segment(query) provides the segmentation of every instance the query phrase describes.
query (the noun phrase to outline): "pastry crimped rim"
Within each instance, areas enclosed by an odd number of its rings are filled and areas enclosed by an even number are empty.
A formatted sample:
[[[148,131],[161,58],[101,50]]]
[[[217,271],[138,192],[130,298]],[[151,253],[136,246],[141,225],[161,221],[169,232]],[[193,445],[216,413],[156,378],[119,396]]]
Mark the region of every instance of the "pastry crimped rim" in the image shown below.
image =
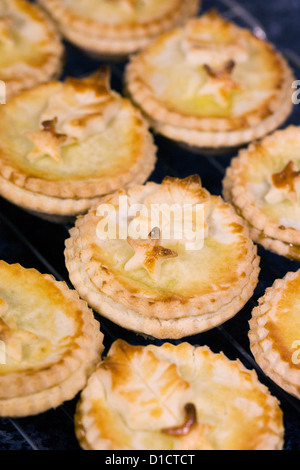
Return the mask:
[[[197,309],[198,314],[204,313],[214,313],[235,298],[247,284],[247,280],[253,271],[257,261],[257,248],[252,242],[249,236],[248,231],[241,218],[237,216],[233,210],[231,211],[232,223],[237,222],[243,229],[242,235],[247,242],[245,246],[246,255],[245,253],[244,279],[241,278],[239,284],[227,294],[220,295],[218,292],[199,297],[195,296],[188,300],[178,295],[173,295],[171,298],[155,299],[155,303],[149,301],[143,294],[133,294],[127,290],[121,282],[104,266],[99,265],[99,260],[92,260],[91,244],[93,243],[96,227],[95,223],[96,219],[96,210],[92,209],[89,213],[84,216],[77,219],[76,224],[70,231],[70,238],[66,242],[67,246],[67,262],[72,261],[73,257],[68,254],[68,250],[73,246],[76,251],[76,246],[78,246],[84,262],[89,265],[85,267],[85,271],[96,288],[103,289],[103,293],[112,298],[121,298],[123,303],[127,308],[136,310],[141,314],[151,318],[155,317],[157,318],[169,320],[170,316],[173,319],[184,317],[183,312],[192,308]]]
[[[20,418],[40,414],[54,408],[56,408],[66,401],[73,399],[84,387],[86,385],[87,379],[93,372],[97,364],[96,360],[93,365],[94,366],[83,364],[69,377],[64,381],[54,386],[36,393],[25,395],[21,397],[17,397],[1,400],[0,398],[0,417]]]
[[[244,277],[240,284],[226,294],[210,293],[205,295],[186,298],[174,294],[162,299],[149,298],[141,292],[133,293],[128,290],[106,266],[102,266],[99,260],[92,260],[93,254],[91,247],[94,239],[96,210],[92,209],[84,216],[77,219],[75,226],[70,231],[70,238],[66,240],[65,260],[71,282],[80,294],[98,313],[111,319],[121,326],[159,338],[180,338],[194,334],[210,329],[233,317],[247,302],[252,295],[257,284],[260,270],[259,264],[260,259],[257,255],[257,249],[251,240],[247,228],[241,219],[230,206],[226,204],[228,210],[232,211],[232,220],[242,228],[242,235],[247,241],[245,246]],[[121,299],[121,304],[114,300]]]
[[[258,229],[252,226],[249,222],[244,219],[245,223],[248,227],[250,236],[252,240],[256,243],[260,245],[267,250],[271,251],[276,254],[295,260],[300,261],[300,245],[294,245],[290,243],[286,243],[282,241],[269,237],[265,235],[264,231]],[[224,197],[235,209],[237,213],[242,214],[238,207],[235,206],[232,199],[230,190],[232,186],[229,182],[229,177],[231,169],[228,168],[226,177],[223,181],[223,193]]]
[[[78,181],[55,181],[47,180],[30,175],[16,166],[10,164],[2,159],[0,154],[0,176],[4,179],[19,187],[32,192],[59,199],[75,199],[81,198],[85,199],[99,197],[110,193],[121,187],[125,187],[134,182],[144,182],[153,170],[156,162],[156,147],[146,121],[138,110],[133,107],[129,101],[125,99],[124,103],[130,105],[140,125],[140,129],[143,136],[143,142],[141,151],[136,161],[130,168],[126,168],[121,174],[115,175],[111,175],[105,178],[89,178]],[[55,85],[56,82],[47,82],[49,83],[39,85],[35,88],[23,91],[22,93],[12,98],[7,106],[12,105],[24,96],[26,97],[38,90]]]
[[[253,271],[249,277],[247,286],[245,286],[240,295],[233,299],[229,305],[225,305],[216,312],[195,316],[166,320],[162,320],[154,316],[150,317],[143,316],[136,311],[126,308],[116,301],[100,292],[95,286],[86,274],[84,278],[78,271],[78,264],[72,258],[68,262],[69,275],[72,283],[76,288],[82,297],[86,299],[89,305],[102,316],[119,325],[125,329],[128,329],[147,336],[160,339],[180,339],[213,329],[234,317],[244,306],[251,297],[257,285],[257,281],[260,270],[259,265],[259,259],[256,258],[253,265]],[[73,251],[68,245],[68,252],[67,256],[76,256],[76,250]]]
[[[83,323],[80,334],[75,339],[76,346],[73,351],[69,351],[62,356],[58,362],[48,363],[36,370],[14,372],[0,376],[1,391],[0,396],[0,416],[25,416],[31,414],[33,409],[39,412],[51,408],[51,403],[56,403],[56,407],[64,401],[74,397],[84,384],[84,375],[86,379],[99,361],[104,348],[103,343],[103,335],[100,330],[100,324],[94,317],[93,312],[82,299],[80,299],[76,291],[70,289],[65,282],[57,281],[52,275],[41,274],[35,269],[27,269],[26,271],[38,274],[62,293],[65,299],[69,300],[82,314],[81,319]],[[20,264],[10,265],[21,270],[26,270]],[[50,391],[49,400],[46,394]],[[1,260],[2,264],[8,264]]]
[[[253,152],[258,147],[262,145],[267,147],[270,144],[278,142],[278,139],[284,142],[286,138],[293,137],[297,132],[299,135],[299,128],[295,126],[289,126],[287,129],[279,130],[259,141],[251,144],[247,149],[243,149],[239,152],[238,156],[232,159],[230,167],[228,167],[223,183],[223,194],[226,200],[232,204],[250,227],[253,236],[257,242],[267,247],[272,247],[277,253],[276,246],[281,247],[280,251],[287,245],[296,247],[300,245],[300,231],[290,227],[283,227],[271,221],[267,217],[257,206],[255,198],[247,192],[239,177],[239,172],[242,168],[243,164],[247,162],[249,153]],[[281,242],[280,245],[275,242]]]
[[[13,96],[26,89],[29,89],[36,85],[59,77],[62,71],[64,63],[64,49],[61,37],[58,31],[49,17],[38,5],[22,0],[16,0],[31,11],[29,12],[43,20],[44,26],[48,31],[49,35],[47,47],[51,46],[51,55],[49,52],[47,61],[39,68],[35,67],[33,75],[28,75],[17,77],[11,77],[11,79],[5,81],[6,89],[6,101],[10,100]]]
[[[6,180],[0,176],[0,194],[5,198],[14,204],[32,211],[39,212],[51,215],[72,216],[76,216],[79,214],[84,213],[92,206],[96,204],[101,198],[92,198],[70,199],[57,198],[43,195],[44,194],[35,193],[19,187],[16,185]]]
[[[178,0],[177,8],[170,12],[162,18],[151,21],[147,23],[141,23],[136,26],[123,25],[119,24],[115,25],[110,25],[104,22],[100,22],[82,18],[77,15],[61,4],[60,0],[38,0],[39,4],[53,17],[63,35],[71,41],[89,52],[102,55],[106,54],[114,56],[127,55],[148,45],[155,37],[168,30],[182,23],[187,19],[196,14],[201,4],[201,0]]]
[[[69,221],[73,221],[76,217],[85,213],[90,209],[100,203],[102,197],[86,198],[65,198],[53,197],[24,189],[0,176],[0,195],[14,204],[35,214],[47,220],[58,223],[66,223]],[[154,164],[153,151],[151,151],[147,160],[146,159],[143,166],[140,161],[140,169],[135,179],[124,187],[129,187],[141,184],[146,180],[154,168]],[[1,158],[0,160],[0,169],[1,167]]]
[[[230,360],[223,352],[215,353],[207,346],[194,346],[188,343],[182,343],[179,345],[173,345],[169,343],[165,343],[161,346],[150,346],[151,350],[170,349],[174,358],[174,364],[180,364],[180,352],[186,353],[186,348],[193,349],[193,358],[198,350],[206,354],[205,358],[212,361],[216,359],[220,360],[219,365],[224,362],[233,368],[238,369],[241,374],[249,376],[259,389],[264,395],[270,407],[267,424],[264,437],[254,450],[282,450],[284,442],[284,427],[282,421],[282,412],[279,407],[279,403],[277,399],[271,395],[267,387],[260,382],[255,371],[247,369],[239,359],[234,360]],[[75,433],[80,446],[85,450],[107,450],[109,443],[101,437],[98,427],[95,424],[95,420],[88,416],[90,408],[89,401],[92,397],[95,384],[94,383],[97,378],[97,370],[102,366],[100,362],[95,371],[89,378],[86,386],[82,391],[76,407],[75,418]],[[121,450],[113,447],[109,450]],[[145,346],[142,348],[149,348],[149,346]],[[105,357],[102,363],[105,363]]]
[[[290,394],[300,399],[300,374],[299,367],[292,369],[290,364],[281,357],[279,349],[268,333],[268,329],[263,325],[264,317],[267,317],[269,312],[276,306],[276,302],[282,297],[285,288],[288,282],[293,280],[299,276],[299,271],[287,273],[283,279],[276,280],[272,287],[268,288],[264,296],[259,301],[259,306],[255,307],[252,312],[252,317],[249,323],[250,327],[249,335],[250,347],[256,361],[263,371],[268,376],[280,387]],[[298,375],[296,379],[295,374],[296,371]]]
[[[250,235],[253,240],[258,243],[262,246],[267,250],[271,251],[281,256],[283,256],[292,260],[300,261],[300,245],[294,245],[290,243],[286,243],[272,238],[267,237],[260,232],[256,229],[252,227],[250,230]]]
[[[291,85],[294,80],[294,74],[284,57],[277,51],[273,49],[271,44],[265,42],[275,56],[278,63],[278,69],[282,70],[281,84],[276,91],[276,95],[271,98],[268,103],[264,105],[264,110],[260,109],[244,115],[243,120],[248,124],[242,129],[226,130],[228,119],[216,118],[203,118],[184,114],[167,107],[157,98],[148,85],[143,82],[140,64],[147,49],[132,57],[126,69],[125,80],[126,91],[135,105],[141,109],[155,131],[170,139],[186,144],[197,149],[218,149],[236,147],[262,137],[274,130],[284,123],[292,111],[293,107]],[[180,31],[180,28],[164,35],[155,42],[161,42]],[[260,117],[266,110],[268,116],[264,118]],[[261,121],[253,124],[257,120]]]

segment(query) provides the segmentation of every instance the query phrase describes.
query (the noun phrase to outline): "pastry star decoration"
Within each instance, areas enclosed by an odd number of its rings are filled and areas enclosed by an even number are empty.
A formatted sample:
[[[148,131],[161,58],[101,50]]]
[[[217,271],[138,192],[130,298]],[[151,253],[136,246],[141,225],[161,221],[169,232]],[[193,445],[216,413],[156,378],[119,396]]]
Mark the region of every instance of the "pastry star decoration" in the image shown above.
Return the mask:
[[[234,69],[235,65],[235,61],[229,61],[224,68],[218,71],[213,70],[209,65],[204,65],[204,68],[207,74],[207,79],[203,86],[200,89],[198,93],[200,95],[213,95],[217,103],[222,106],[227,106],[229,102],[230,96],[233,91],[237,91],[241,90],[241,86],[232,78],[232,73]]]
[[[273,174],[271,177],[271,181],[272,187],[266,197],[267,202],[272,203],[276,203],[281,202],[284,196],[291,200],[293,203],[297,203],[300,198],[300,172],[294,161],[290,161],[284,168],[281,172]]]
[[[56,119],[55,125],[56,135],[66,135],[68,139],[67,145],[87,138],[91,135],[103,132],[118,113],[120,106],[120,101],[110,89],[110,72],[109,68],[103,66],[90,76],[80,79],[72,77],[68,77],[62,87],[50,97],[47,107],[41,116],[40,122],[50,122]]]
[[[38,158],[46,156],[51,157],[54,161],[59,162],[60,160],[60,146],[66,141],[67,137],[65,134],[61,134],[57,133],[55,128],[57,122],[57,118],[50,121],[46,121],[42,122],[42,130],[35,132],[26,132],[26,137],[33,142],[34,146],[33,150],[28,154],[27,159],[30,161],[34,161]]]
[[[11,29],[13,20],[14,19],[10,16],[0,16],[0,43],[2,42],[7,45],[9,46],[14,44],[14,42]]]
[[[2,299],[0,299],[0,340],[4,342],[5,348],[5,354],[7,358],[10,358],[17,362],[22,362],[22,347],[38,340],[38,336],[28,331],[18,329],[14,318],[12,314],[7,313],[8,309],[6,302]],[[3,314],[6,314],[6,321],[3,320]]]
[[[242,89],[241,85],[233,79],[232,73],[236,65],[247,62],[249,55],[248,47],[243,38],[239,38],[233,34],[231,26],[215,10],[211,10],[200,18],[193,19],[186,25],[182,43],[182,49],[188,65],[194,69],[194,76],[197,89],[193,90],[192,94],[205,95],[213,96],[215,100],[220,106],[224,107],[228,106],[231,93]],[[198,84],[199,80],[204,83],[202,85]],[[204,69],[206,77],[202,77]],[[197,78],[197,71],[201,72]]]
[[[169,259],[177,257],[178,255],[175,251],[161,246],[160,237],[160,232],[158,228],[156,228],[151,231],[147,240],[128,238],[128,242],[135,252],[134,256],[126,263],[125,268],[126,271],[142,268],[146,269],[151,278],[156,281],[159,279],[162,263]]]

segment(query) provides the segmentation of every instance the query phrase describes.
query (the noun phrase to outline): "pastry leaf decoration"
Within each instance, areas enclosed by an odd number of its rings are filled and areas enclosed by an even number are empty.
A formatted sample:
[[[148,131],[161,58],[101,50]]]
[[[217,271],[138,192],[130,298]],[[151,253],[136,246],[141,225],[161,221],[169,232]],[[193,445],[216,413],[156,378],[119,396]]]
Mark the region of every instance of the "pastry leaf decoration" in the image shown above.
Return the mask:
[[[158,232],[153,229],[149,235],[147,240],[128,238],[128,242],[135,252],[134,256],[126,263],[125,268],[126,271],[142,268],[146,269],[151,278],[156,281],[159,279],[162,263],[169,259],[179,256],[176,252],[161,245],[160,237],[158,238]]]
[[[117,340],[112,346],[108,355],[99,367],[100,381],[105,390],[105,395],[114,409],[114,416],[118,415],[127,428],[137,436],[140,432],[144,437],[148,432],[150,437],[157,433],[157,440],[166,440],[170,446],[173,439],[173,449],[208,449],[213,450],[207,436],[211,429],[210,425],[197,423],[197,415],[196,406],[193,402],[193,392],[190,384],[184,377],[180,368],[176,363],[176,358],[165,357],[163,353],[157,352],[150,347],[132,346],[122,340]]]
[[[144,429],[158,431],[167,425],[174,426],[182,419],[182,415],[180,403],[187,403],[186,395],[191,387],[180,375],[177,367],[174,363],[158,358],[151,349],[137,346],[133,347],[122,340],[118,340],[101,366],[102,373],[111,375],[111,380],[105,381],[106,384],[112,383],[107,393],[117,405],[118,410],[131,429]]]
[[[189,403],[184,406],[185,419],[184,423],[182,425],[169,428],[165,428],[161,431],[165,434],[172,436],[183,436],[187,435],[196,424],[197,422],[197,418],[196,409],[194,405],[190,403]]]

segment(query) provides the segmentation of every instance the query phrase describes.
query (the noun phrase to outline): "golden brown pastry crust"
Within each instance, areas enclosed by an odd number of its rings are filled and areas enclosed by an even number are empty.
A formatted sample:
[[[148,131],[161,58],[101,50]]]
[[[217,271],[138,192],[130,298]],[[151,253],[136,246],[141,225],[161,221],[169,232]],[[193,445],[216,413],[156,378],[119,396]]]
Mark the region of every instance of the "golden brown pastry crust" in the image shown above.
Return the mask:
[[[272,287],[268,289],[265,294],[259,301],[259,306],[253,310],[250,322],[250,329],[249,336],[251,349],[257,362],[264,372],[278,385],[286,391],[300,399],[300,369],[297,351],[300,347],[300,332],[297,319],[298,309],[298,298],[300,287],[300,271],[294,273],[290,272],[282,279],[276,280]]]
[[[241,150],[238,156],[232,160],[231,164],[226,173],[223,183],[223,192],[225,199],[233,205],[249,226],[251,238],[266,248],[280,255],[299,260],[300,232],[296,226],[292,226],[292,221],[284,221],[287,209],[282,208],[275,217],[269,216],[262,204],[267,202],[271,209],[283,203],[274,199],[269,202],[267,190],[271,188],[276,189],[272,181],[272,176],[276,175],[278,171],[282,171],[288,162],[292,153],[295,159],[299,140],[299,128],[295,126],[289,126],[288,128],[278,131],[258,142],[251,144],[248,149]],[[251,182],[248,176],[252,170],[252,176],[256,163],[259,162],[261,175],[260,182],[267,184],[265,193],[256,195],[254,190],[249,190]],[[298,202],[290,198],[283,186],[284,193],[289,209],[298,207]],[[274,159],[277,153],[279,159]],[[295,222],[298,218],[294,216]]]
[[[224,204],[220,198],[209,196],[207,203],[211,205],[220,218],[224,218],[228,231],[235,241],[234,254],[231,258],[231,264],[237,263],[237,278],[233,273],[230,280],[216,278],[210,282],[216,287],[205,287],[200,280],[196,287],[193,276],[189,287],[169,288],[167,279],[155,278],[151,280],[149,272],[143,281],[142,270],[137,267],[126,268],[134,252],[126,240],[120,240],[119,251],[123,260],[120,265],[120,258],[111,263],[104,257],[110,253],[107,243],[98,239],[97,227],[100,220],[96,209],[91,210],[86,216],[77,220],[76,225],[70,232],[70,237],[66,242],[65,258],[71,281],[82,297],[97,311],[123,327],[159,338],[182,338],[214,327],[234,316],[250,298],[258,281],[259,263],[255,247],[249,238],[247,230],[229,205]],[[135,196],[140,203],[143,199],[142,195],[152,191],[157,192],[156,202],[161,198],[166,202],[170,188],[177,192],[190,179],[182,180],[167,178],[161,186],[151,183],[133,188],[127,192],[117,193],[103,200],[103,203],[115,204],[120,195]],[[166,263],[174,263],[172,278],[178,269],[186,269],[184,259],[188,256],[186,263],[192,262],[184,248],[180,256],[174,257],[174,253]],[[215,263],[216,269],[222,272],[223,259],[231,245],[224,245],[224,255],[220,247],[220,262],[212,247],[213,239],[208,239],[207,248],[215,258],[211,263]],[[164,247],[179,253],[177,249],[163,243]],[[211,268],[205,263],[203,275]],[[196,191],[202,188],[200,183],[195,183]],[[137,279],[131,274],[136,271]],[[216,250],[220,246],[216,240]],[[182,281],[177,279],[178,287]],[[118,269],[113,268],[117,263]],[[193,273],[199,277],[200,273]],[[185,276],[192,275],[186,272]]]
[[[99,324],[94,318],[92,311],[87,307],[86,303],[80,300],[76,292],[69,289],[65,283],[56,281],[51,275],[43,275],[33,269],[25,269],[18,264],[9,265],[1,260],[0,265],[1,286],[0,325],[0,337],[6,347],[6,363],[0,366],[0,382],[1,386],[0,399],[0,416],[24,416],[40,413],[57,406],[74,397],[84,386],[88,376],[93,371],[100,359],[103,349],[103,336],[100,331]],[[17,278],[23,283],[28,282],[28,290],[34,298],[34,307],[29,315],[28,310],[28,299],[24,299],[22,305],[22,292],[26,290],[24,286],[19,289],[12,285],[12,280]],[[15,354],[20,335],[23,330],[33,336],[25,342],[23,352],[19,358]],[[54,333],[60,324],[60,333]],[[51,299],[51,309],[47,310]],[[42,329],[44,324],[48,331]],[[24,315],[20,315],[23,309]]]
[[[53,217],[72,217],[84,213],[98,201],[99,197],[121,188],[145,182],[153,170],[156,162],[156,148],[146,122],[128,100],[122,98],[108,88],[101,89],[101,79],[107,80],[107,75],[101,78],[102,70],[82,80],[68,79],[65,83],[51,82],[26,91],[12,99],[0,112],[5,138],[0,149],[0,190],[2,195],[12,202],[31,211]],[[79,156],[76,156],[78,169],[76,175],[71,177],[66,169],[63,155],[64,145],[70,146],[83,145],[89,138],[91,142],[90,150],[85,148],[85,160],[91,159],[95,167],[95,144],[91,140],[92,136],[102,135],[102,125],[112,126],[117,119],[116,132],[121,129],[122,134],[115,136],[115,140],[119,139],[120,144],[118,149],[119,155],[111,155],[110,142],[107,138],[101,149],[102,154],[107,148],[102,160],[111,161],[112,170],[109,172],[109,164],[104,164],[101,160],[93,175],[80,174],[81,163]],[[48,106],[42,114],[38,114],[39,120],[56,113],[66,113],[66,118],[47,120],[41,122],[42,127],[35,126],[27,131],[22,120],[18,135],[19,109],[22,104],[27,105],[30,101],[34,120],[38,119],[34,109],[49,96]],[[95,103],[79,105],[79,109],[74,106],[70,108],[74,115],[74,119],[70,121],[68,108],[59,108],[61,100],[55,98],[65,94],[68,100],[84,95],[89,90],[95,94]],[[10,153],[16,138],[22,140],[25,157],[18,160]],[[54,162],[54,167],[45,173],[40,163],[46,151]],[[125,113],[127,119],[122,121],[117,112]],[[12,115],[14,120],[13,130],[9,121]],[[122,160],[120,156],[123,147],[125,155]],[[63,173],[59,173],[59,167],[63,165]],[[78,138],[72,136],[77,134]]]
[[[18,73],[14,68],[13,75],[0,69],[0,78],[5,82],[6,90],[6,101],[21,91],[33,87],[40,83],[46,82],[52,79],[58,78],[62,70],[64,58],[64,50],[59,33],[50,19],[38,6],[23,0],[11,0],[9,15],[14,17],[14,11],[19,12],[26,15],[28,21],[32,21],[42,26],[45,32],[46,36],[44,44],[40,44],[39,49],[40,57],[35,56],[33,61],[30,65],[30,70],[22,68],[22,72]],[[33,23],[32,30],[34,25]]]
[[[68,7],[63,5],[63,2],[56,0],[39,0],[40,5],[46,9],[56,22],[62,33],[65,37],[78,46],[95,56],[100,57],[122,57],[134,52],[147,46],[154,38],[178,25],[183,24],[187,19],[196,14],[200,6],[200,0],[187,0],[183,2],[180,0],[176,1],[176,5],[171,5],[169,11],[160,18],[131,24],[125,23],[122,24],[121,18],[119,24],[109,24],[109,22],[101,22],[91,18],[82,18]]]
[[[237,450],[281,450],[283,445],[283,431],[282,414],[277,401],[258,380],[255,372],[247,370],[239,361],[230,361],[222,354],[213,354],[208,347],[195,347],[185,342],[177,346],[166,343],[162,346],[132,346],[118,339],[112,346],[106,358],[99,365],[83,391],[75,415],[75,431],[80,444],[86,450]]]
[[[195,20],[190,20],[185,28],[175,30],[164,35],[143,51],[132,57],[126,71],[126,89],[135,104],[140,107],[151,124],[154,130],[173,140],[190,146],[196,149],[224,149],[238,146],[262,137],[277,128],[285,121],[292,110],[291,85],[294,79],[292,71],[284,58],[276,51],[272,45],[259,39],[246,30],[240,28],[224,20],[216,12],[212,11]],[[236,116],[219,117],[215,116],[198,116],[194,114],[180,111],[176,103],[164,102],[164,97],[159,97],[147,77],[148,65],[155,71],[155,63],[151,64],[152,57],[156,56],[154,51],[163,49],[164,44],[169,44],[168,48],[177,47],[178,41],[183,41],[189,29],[196,25],[201,27],[201,21],[205,25],[211,23],[212,27],[229,30],[231,35],[243,43],[250,44],[265,54],[273,73],[272,82],[274,86],[272,94],[266,99],[259,103],[256,109],[242,113]],[[221,74],[212,76],[210,72],[212,82],[222,78]],[[242,86],[242,82],[238,77],[234,82]],[[187,65],[181,57],[176,60],[182,60],[182,68]],[[194,68],[194,75],[201,73]],[[235,77],[234,69],[231,77]],[[217,94],[213,90],[210,94]],[[232,61],[236,60],[233,54]]]

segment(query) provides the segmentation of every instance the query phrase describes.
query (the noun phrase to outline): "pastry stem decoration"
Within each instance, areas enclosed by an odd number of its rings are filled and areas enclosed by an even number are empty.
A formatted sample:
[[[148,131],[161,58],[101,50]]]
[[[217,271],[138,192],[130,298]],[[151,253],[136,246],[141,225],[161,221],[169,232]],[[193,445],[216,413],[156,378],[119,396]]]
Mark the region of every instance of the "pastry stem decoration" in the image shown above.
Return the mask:
[[[213,78],[218,79],[223,79],[223,80],[231,78],[231,75],[236,65],[236,64],[233,60],[229,60],[225,65],[224,67],[218,70],[214,70],[210,65],[204,63],[204,67],[208,75]]]
[[[162,432],[170,436],[184,436],[188,434],[197,423],[197,418],[196,409],[194,404],[189,403],[185,405],[184,409],[185,415],[185,419],[184,423],[180,426],[162,429]]]
[[[6,356],[14,360],[14,361],[21,362],[22,358],[22,347],[38,340],[38,336],[28,331],[18,329],[14,318],[12,314],[7,313],[7,319],[8,323],[5,322],[1,316],[3,313],[7,312],[7,305],[4,300],[0,299],[0,340],[4,342],[5,346],[5,352]],[[10,325],[9,327],[8,322]]]
[[[149,236],[153,241],[153,239],[155,240],[159,240],[160,238],[160,231],[159,227],[154,227],[151,231],[149,235]]]
[[[13,19],[11,16],[7,15],[8,16],[0,16],[0,43],[2,42],[9,46],[9,45],[13,45],[14,43],[12,32],[12,27]]]
[[[281,172],[273,174],[271,177],[271,183],[273,187],[271,189],[267,195],[266,200],[270,203],[276,203],[281,201],[284,196],[291,200],[293,203],[297,203],[300,197],[300,172],[297,166],[294,161],[290,161],[284,168]]]
[[[34,146],[33,150],[29,153],[27,157],[29,161],[33,161],[41,157],[46,156],[51,157],[54,161],[59,162],[60,160],[60,146],[66,141],[67,137],[66,135],[57,133],[56,130],[57,118],[50,121],[46,121],[42,122],[42,130],[35,132],[26,132],[26,137],[33,142]]]
[[[126,263],[125,268],[126,271],[142,268],[146,269],[151,278],[156,281],[160,275],[162,263],[169,259],[177,257],[178,255],[175,251],[161,246],[160,231],[156,226],[150,233],[147,240],[137,239],[133,239],[129,237],[127,239],[130,246],[134,249],[135,253],[133,257]]]

